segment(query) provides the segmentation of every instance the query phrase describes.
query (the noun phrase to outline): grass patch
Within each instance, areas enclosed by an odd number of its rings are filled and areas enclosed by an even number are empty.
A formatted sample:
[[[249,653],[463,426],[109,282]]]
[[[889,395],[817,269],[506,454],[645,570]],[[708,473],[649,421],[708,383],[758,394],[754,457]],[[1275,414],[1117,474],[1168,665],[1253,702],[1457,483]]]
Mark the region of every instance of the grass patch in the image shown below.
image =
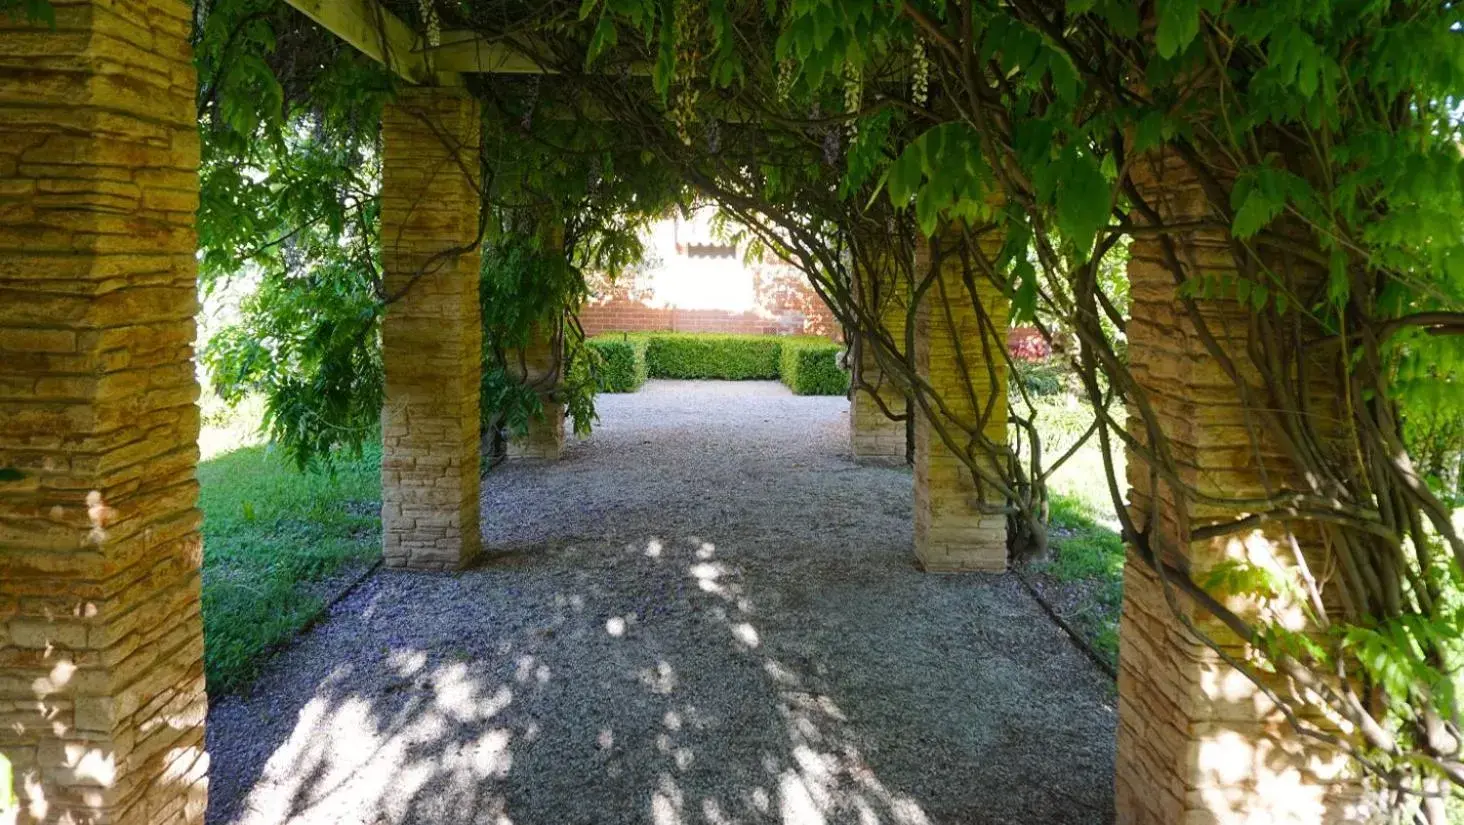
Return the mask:
[[[1099,442],[1092,436],[1050,477],[1050,557],[1031,568],[1048,583],[1045,591],[1055,610],[1105,657],[1116,666],[1125,554]],[[1036,398],[1032,413],[1043,439],[1044,453],[1051,458],[1065,453],[1086,431],[1093,418],[1087,403],[1066,388],[1066,379],[1054,379],[1059,391]],[[1114,455],[1114,471],[1123,479],[1123,454]]]
[[[240,447],[200,463],[197,474],[201,485],[200,506],[204,513],[203,612],[206,675],[211,693],[228,693],[249,683],[268,653],[297,634],[320,610],[324,596],[319,585],[347,564],[372,562],[380,553],[380,447],[368,448],[360,458],[343,457],[331,472],[298,472],[283,455],[258,445]]]
[[[1125,551],[1120,535],[1100,522],[1090,506],[1078,497],[1058,493],[1051,500],[1050,544],[1052,549],[1049,560],[1032,565],[1033,570],[1056,581],[1065,593],[1056,607],[1065,620],[1085,635],[1101,653],[1116,665],[1118,646],[1118,624],[1121,608]]]

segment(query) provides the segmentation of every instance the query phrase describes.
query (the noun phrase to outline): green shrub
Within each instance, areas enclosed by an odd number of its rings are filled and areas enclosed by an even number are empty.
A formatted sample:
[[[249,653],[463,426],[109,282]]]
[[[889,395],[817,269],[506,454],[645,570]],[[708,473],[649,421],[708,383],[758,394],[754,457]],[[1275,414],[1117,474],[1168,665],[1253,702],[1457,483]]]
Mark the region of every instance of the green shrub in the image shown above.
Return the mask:
[[[769,336],[669,333],[655,333],[648,337],[647,362],[650,376],[655,378],[743,380],[779,378],[780,338]]]
[[[841,346],[822,337],[785,337],[781,336],[650,332],[646,333],[616,333],[587,340],[588,345],[599,355],[596,380],[601,392],[634,392],[649,378],[731,380],[781,379],[797,395],[845,395],[851,379],[837,364]]]
[[[1065,392],[1069,383],[1070,370],[1064,362],[1056,358],[1031,361],[1015,360],[1011,378],[1016,383],[1024,386],[1029,395],[1037,397],[1046,397],[1057,396]],[[1010,390],[1014,397],[1020,394],[1020,388],[1014,385]]]
[[[625,335],[591,339],[586,342],[599,357],[595,372],[596,384],[600,392],[621,393],[636,392],[649,377],[647,360],[648,338]]]
[[[839,367],[838,360],[842,347],[825,339],[789,339],[782,341],[779,372],[781,379],[796,395],[842,395],[848,392],[850,375]]]

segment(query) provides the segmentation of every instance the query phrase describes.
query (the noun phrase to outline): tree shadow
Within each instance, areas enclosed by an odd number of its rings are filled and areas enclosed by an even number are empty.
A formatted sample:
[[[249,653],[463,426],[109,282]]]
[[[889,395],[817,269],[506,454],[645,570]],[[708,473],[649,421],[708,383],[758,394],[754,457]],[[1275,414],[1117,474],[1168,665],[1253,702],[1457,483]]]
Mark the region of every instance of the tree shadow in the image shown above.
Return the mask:
[[[1096,700],[1058,713],[1084,715],[1073,738],[1054,728],[1050,712],[1022,719],[1009,700],[988,702],[1004,719],[991,719],[979,702],[1003,678],[1009,691],[1054,689],[1041,661],[1022,669],[998,626],[973,635],[967,622],[1000,622],[1000,611],[969,614],[954,635],[914,629],[894,635],[820,621],[828,598],[848,599],[871,582],[853,581],[849,593],[759,571],[699,536],[643,537],[607,554],[569,545],[542,551],[574,562],[546,570],[540,554],[454,576],[386,574],[371,579],[279,660],[249,694],[219,700],[209,720],[214,767],[208,821],[217,825],[296,823],[576,823],[650,822],[660,825],[744,823],[910,825],[938,822],[1104,822],[1111,814],[1111,710]],[[907,618],[872,602],[868,624]],[[948,657],[959,667],[931,672],[931,658]],[[969,635],[977,641],[966,649],[948,639]],[[974,587],[947,579],[932,588]],[[1084,746],[1094,729],[1108,738]]]

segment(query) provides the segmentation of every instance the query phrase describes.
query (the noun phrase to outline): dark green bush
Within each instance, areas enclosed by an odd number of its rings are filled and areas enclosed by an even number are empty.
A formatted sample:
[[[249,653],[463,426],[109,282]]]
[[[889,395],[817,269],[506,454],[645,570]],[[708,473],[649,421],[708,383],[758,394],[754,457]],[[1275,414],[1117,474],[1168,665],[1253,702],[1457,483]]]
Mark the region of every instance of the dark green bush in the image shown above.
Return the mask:
[[[779,377],[779,357],[782,339],[772,336],[673,333],[655,333],[648,336],[647,363],[650,377],[677,379],[711,379],[732,380],[775,379]]]
[[[732,380],[780,379],[798,395],[842,395],[848,391],[850,376],[837,365],[842,346],[821,337],[679,333],[615,333],[587,340],[588,345],[599,354],[596,380],[601,392],[635,392],[648,378]]]
[[[780,361],[780,379],[797,395],[843,395],[849,390],[850,375],[838,366],[838,357],[842,349],[840,345],[824,339],[799,339],[789,338],[782,341]]]
[[[1015,360],[1011,377],[1013,381],[1025,387],[1027,393],[1036,397],[1056,396],[1066,391],[1072,371],[1060,358],[1048,358],[1043,360],[1031,361]],[[1014,386],[1010,389],[1014,398],[1020,393],[1020,389]]]
[[[596,384],[600,392],[621,393],[636,392],[648,378],[647,353],[649,338],[625,335],[590,339],[587,343],[599,356],[595,371]]]

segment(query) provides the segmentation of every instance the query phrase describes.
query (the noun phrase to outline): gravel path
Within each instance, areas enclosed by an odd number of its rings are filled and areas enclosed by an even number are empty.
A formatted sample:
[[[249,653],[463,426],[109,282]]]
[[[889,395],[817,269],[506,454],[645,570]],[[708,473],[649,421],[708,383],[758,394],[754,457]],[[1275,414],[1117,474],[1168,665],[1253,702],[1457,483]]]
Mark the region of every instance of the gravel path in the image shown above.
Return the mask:
[[[213,761],[209,823],[248,825],[291,823],[549,825],[580,823],[859,825],[1110,822],[1114,717],[1111,686],[1009,577],[924,575],[911,567],[911,480],[905,471],[856,467],[847,456],[844,399],[794,397],[776,383],[653,382],[633,396],[602,396],[597,431],[553,465],[501,467],[484,482],[484,536],[492,555],[479,568],[457,576],[381,572],[366,580],[313,629],[275,659],[248,694],[216,699],[207,730]]]

